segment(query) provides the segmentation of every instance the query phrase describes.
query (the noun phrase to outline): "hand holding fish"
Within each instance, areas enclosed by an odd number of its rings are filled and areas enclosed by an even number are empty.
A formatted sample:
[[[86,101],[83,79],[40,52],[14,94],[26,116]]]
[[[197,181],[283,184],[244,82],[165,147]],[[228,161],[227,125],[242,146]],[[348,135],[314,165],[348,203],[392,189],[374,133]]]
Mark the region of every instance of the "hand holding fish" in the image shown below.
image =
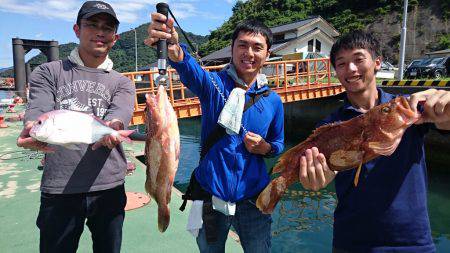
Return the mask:
[[[418,115],[410,106],[406,98],[398,97],[386,103],[373,107],[365,113],[346,121],[325,125],[318,128],[304,141],[287,151],[280,157],[278,162],[273,169],[273,173],[279,173],[278,177],[274,178],[260,194],[256,202],[257,207],[264,213],[272,213],[276,205],[288,187],[295,182],[302,179],[301,173],[302,161],[306,164],[306,168],[312,169],[314,167],[314,174],[308,174],[308,182],[307,187],[315,187],[328,183],[334,176],[326,171],[325,163],[329,170],[340,171],[358,168],[355,174],[354,184],[357,186],[361,165],[381,155],[388,156],[395,152],[406,129],[418,120]],[[319,175],[321,166],[324,173],[324,179]],[[326,157],[326,163],[320,161]],[[307,181],[303,179],[302,185]],[[319,150],[323,155],[319,155]],[[314,162],[314,158],[319,161]]]
[[[409,101],[411,108],[416,108],[419,102],[423,101],[423,110],[421,118],[415,124],[419,124],[427,122],[435,123],[436,127],[443,130],[450,130],[450,91],[431,89],[429,89],[424,91],[418,92],[411,95]]]
[[[168,47],[168,56],[172,61],[177,62],[182,60],[184,56],[183,52],[179,45],[179,37],[174,27],[174,18],[168,18],[162,14],[158,13],[151,13],[151,23],[147,29],[148,33],[148,37],[144,41],[145,44],[152,47],[156,47],[156,42],[161,39],[167,39]]]
[[[46,152],[54,152],[54,149],[48,147],[47,143],[42,142],[37,140],[33,138],[29,134],[34,122],[27,122],[21,132],[17,140],[17,146],[23,148],[32,150],[36,150]]]
[[[306,190],[310,190],[317,191],[327,186],[334,179],[337,172],[330,170],[327,163],[324,154],[320,153],[317,147],[315,147],[306,150],[304,155],[300,157],[300,163],[299,180],[302,185]]]
[[[249,132],[245,135],[244,140],[243,139],[246,148],[250,153],[264,155],[268,153],[271,149],[271,145],[264,140],[260,135],[250,132]]]
[[[114,147],[122,142],[123,138],[119,138],[119,136],[111,134],[110,134],[103,137],[99,140],[92,146],[92,150],[95,150],[102,146],[105,146],[109,148],[109,149],[113,149]],[[124,127],[122,122],[118,120],[111,120],[113,121],[109,121],[105,122],[107,126],[117,131],[119,130],[123,130]]]

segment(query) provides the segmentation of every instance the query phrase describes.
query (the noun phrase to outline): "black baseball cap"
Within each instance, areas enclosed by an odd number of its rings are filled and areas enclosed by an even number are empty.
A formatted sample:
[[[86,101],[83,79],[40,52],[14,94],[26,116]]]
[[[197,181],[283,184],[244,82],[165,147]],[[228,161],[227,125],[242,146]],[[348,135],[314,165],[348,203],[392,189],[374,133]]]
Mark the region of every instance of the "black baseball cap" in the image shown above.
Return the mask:
[[[79,10],[77,18],[77,24],[79,23],[81,19],[85,19],[100,13],[104,13],[108,14],[113,17],[114,21],[118,24],[120,23],[112,7],[108,3],[101,1],[86,1]]]

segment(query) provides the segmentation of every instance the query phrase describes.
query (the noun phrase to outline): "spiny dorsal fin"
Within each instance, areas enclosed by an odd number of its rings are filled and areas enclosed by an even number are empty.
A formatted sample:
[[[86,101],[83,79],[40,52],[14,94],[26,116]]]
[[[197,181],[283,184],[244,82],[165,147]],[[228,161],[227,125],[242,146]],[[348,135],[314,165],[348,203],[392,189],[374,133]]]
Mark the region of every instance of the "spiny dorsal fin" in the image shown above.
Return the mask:
[[[324,132],[326,132],[333,128],[338,127],[342,124],[339,122],[333,122],[335,123],[326,124],[319,127],[314,130],[313,131],[311,135],[305,140],[308,141],[314,138]]]
[[[303,148],[305,143],[312,141],[315,137],[321,134],[321,133],[329,131],[331,129],[340,125],[340,123],[330,123],[332,124],[328,124],[321,126],[313,131],[313,133],[304,141],[285,152],[284,153],[279,159],[277,163],[273,168],[272,173],[280,173],[284,171],[288,165],[289,164],[296,163],[292,161],[292,159],[296,159],[299,154]]]

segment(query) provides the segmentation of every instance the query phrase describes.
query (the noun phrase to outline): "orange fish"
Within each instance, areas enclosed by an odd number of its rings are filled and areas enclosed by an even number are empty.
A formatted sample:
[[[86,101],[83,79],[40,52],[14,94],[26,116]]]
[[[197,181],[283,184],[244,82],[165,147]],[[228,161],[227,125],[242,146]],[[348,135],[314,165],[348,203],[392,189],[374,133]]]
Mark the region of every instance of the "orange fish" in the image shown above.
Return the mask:
[[[171,192],[176,172],[179,164],[180,144],[180,137],[176,114],[169,100],[164,86],[160,85],[156,95],[150,94],[146,95],[146,116],[145,120],[147,128],[147,136],[145,148],[147,170],[146,168],[146,177],[145,188],[152,198],[154,198],[158,205],[158,227],[160,232],[164,232],[168,227],[170,220],[170,212],[169,203],[171,199]]]
[[[304,155],[306,150],[315,147],[323,154],[330,169],[336,171],[341,171],[355,168],[359,166],[354,183],[356,187],[361,165],[381,155],[388,156],[392,154],[400,143],[403,134],[407,128],[419,119],[419,114],[415,113],[410,107],[407,100],[403,97],[398,97],[388,102],[374,107],[364,114],[344,122],[325,125],[318,128],[304,141],[284,153],[279,159],[273,170],[273,173],[281,173],[280,176],[272,180],[268,185],[260,194],[257,200],[257,207],[264,213],[272,213],[276,205],[288,187],[295,182],[299,180],[299,168],[300,158]]]

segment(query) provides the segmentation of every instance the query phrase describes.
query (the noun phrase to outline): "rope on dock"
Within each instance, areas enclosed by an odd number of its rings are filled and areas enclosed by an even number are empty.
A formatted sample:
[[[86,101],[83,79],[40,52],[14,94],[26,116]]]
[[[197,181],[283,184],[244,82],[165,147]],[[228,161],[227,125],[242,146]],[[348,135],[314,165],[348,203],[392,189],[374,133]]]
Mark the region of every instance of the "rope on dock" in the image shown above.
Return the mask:
[[[18,150],[20,151],[1,152],[0,155],[0,160],[4,161],[11,160],[23,159],[25,158],[29,160],[40,159],[42,159],[44,155],[44,154],[37,151],[25,150]]]

